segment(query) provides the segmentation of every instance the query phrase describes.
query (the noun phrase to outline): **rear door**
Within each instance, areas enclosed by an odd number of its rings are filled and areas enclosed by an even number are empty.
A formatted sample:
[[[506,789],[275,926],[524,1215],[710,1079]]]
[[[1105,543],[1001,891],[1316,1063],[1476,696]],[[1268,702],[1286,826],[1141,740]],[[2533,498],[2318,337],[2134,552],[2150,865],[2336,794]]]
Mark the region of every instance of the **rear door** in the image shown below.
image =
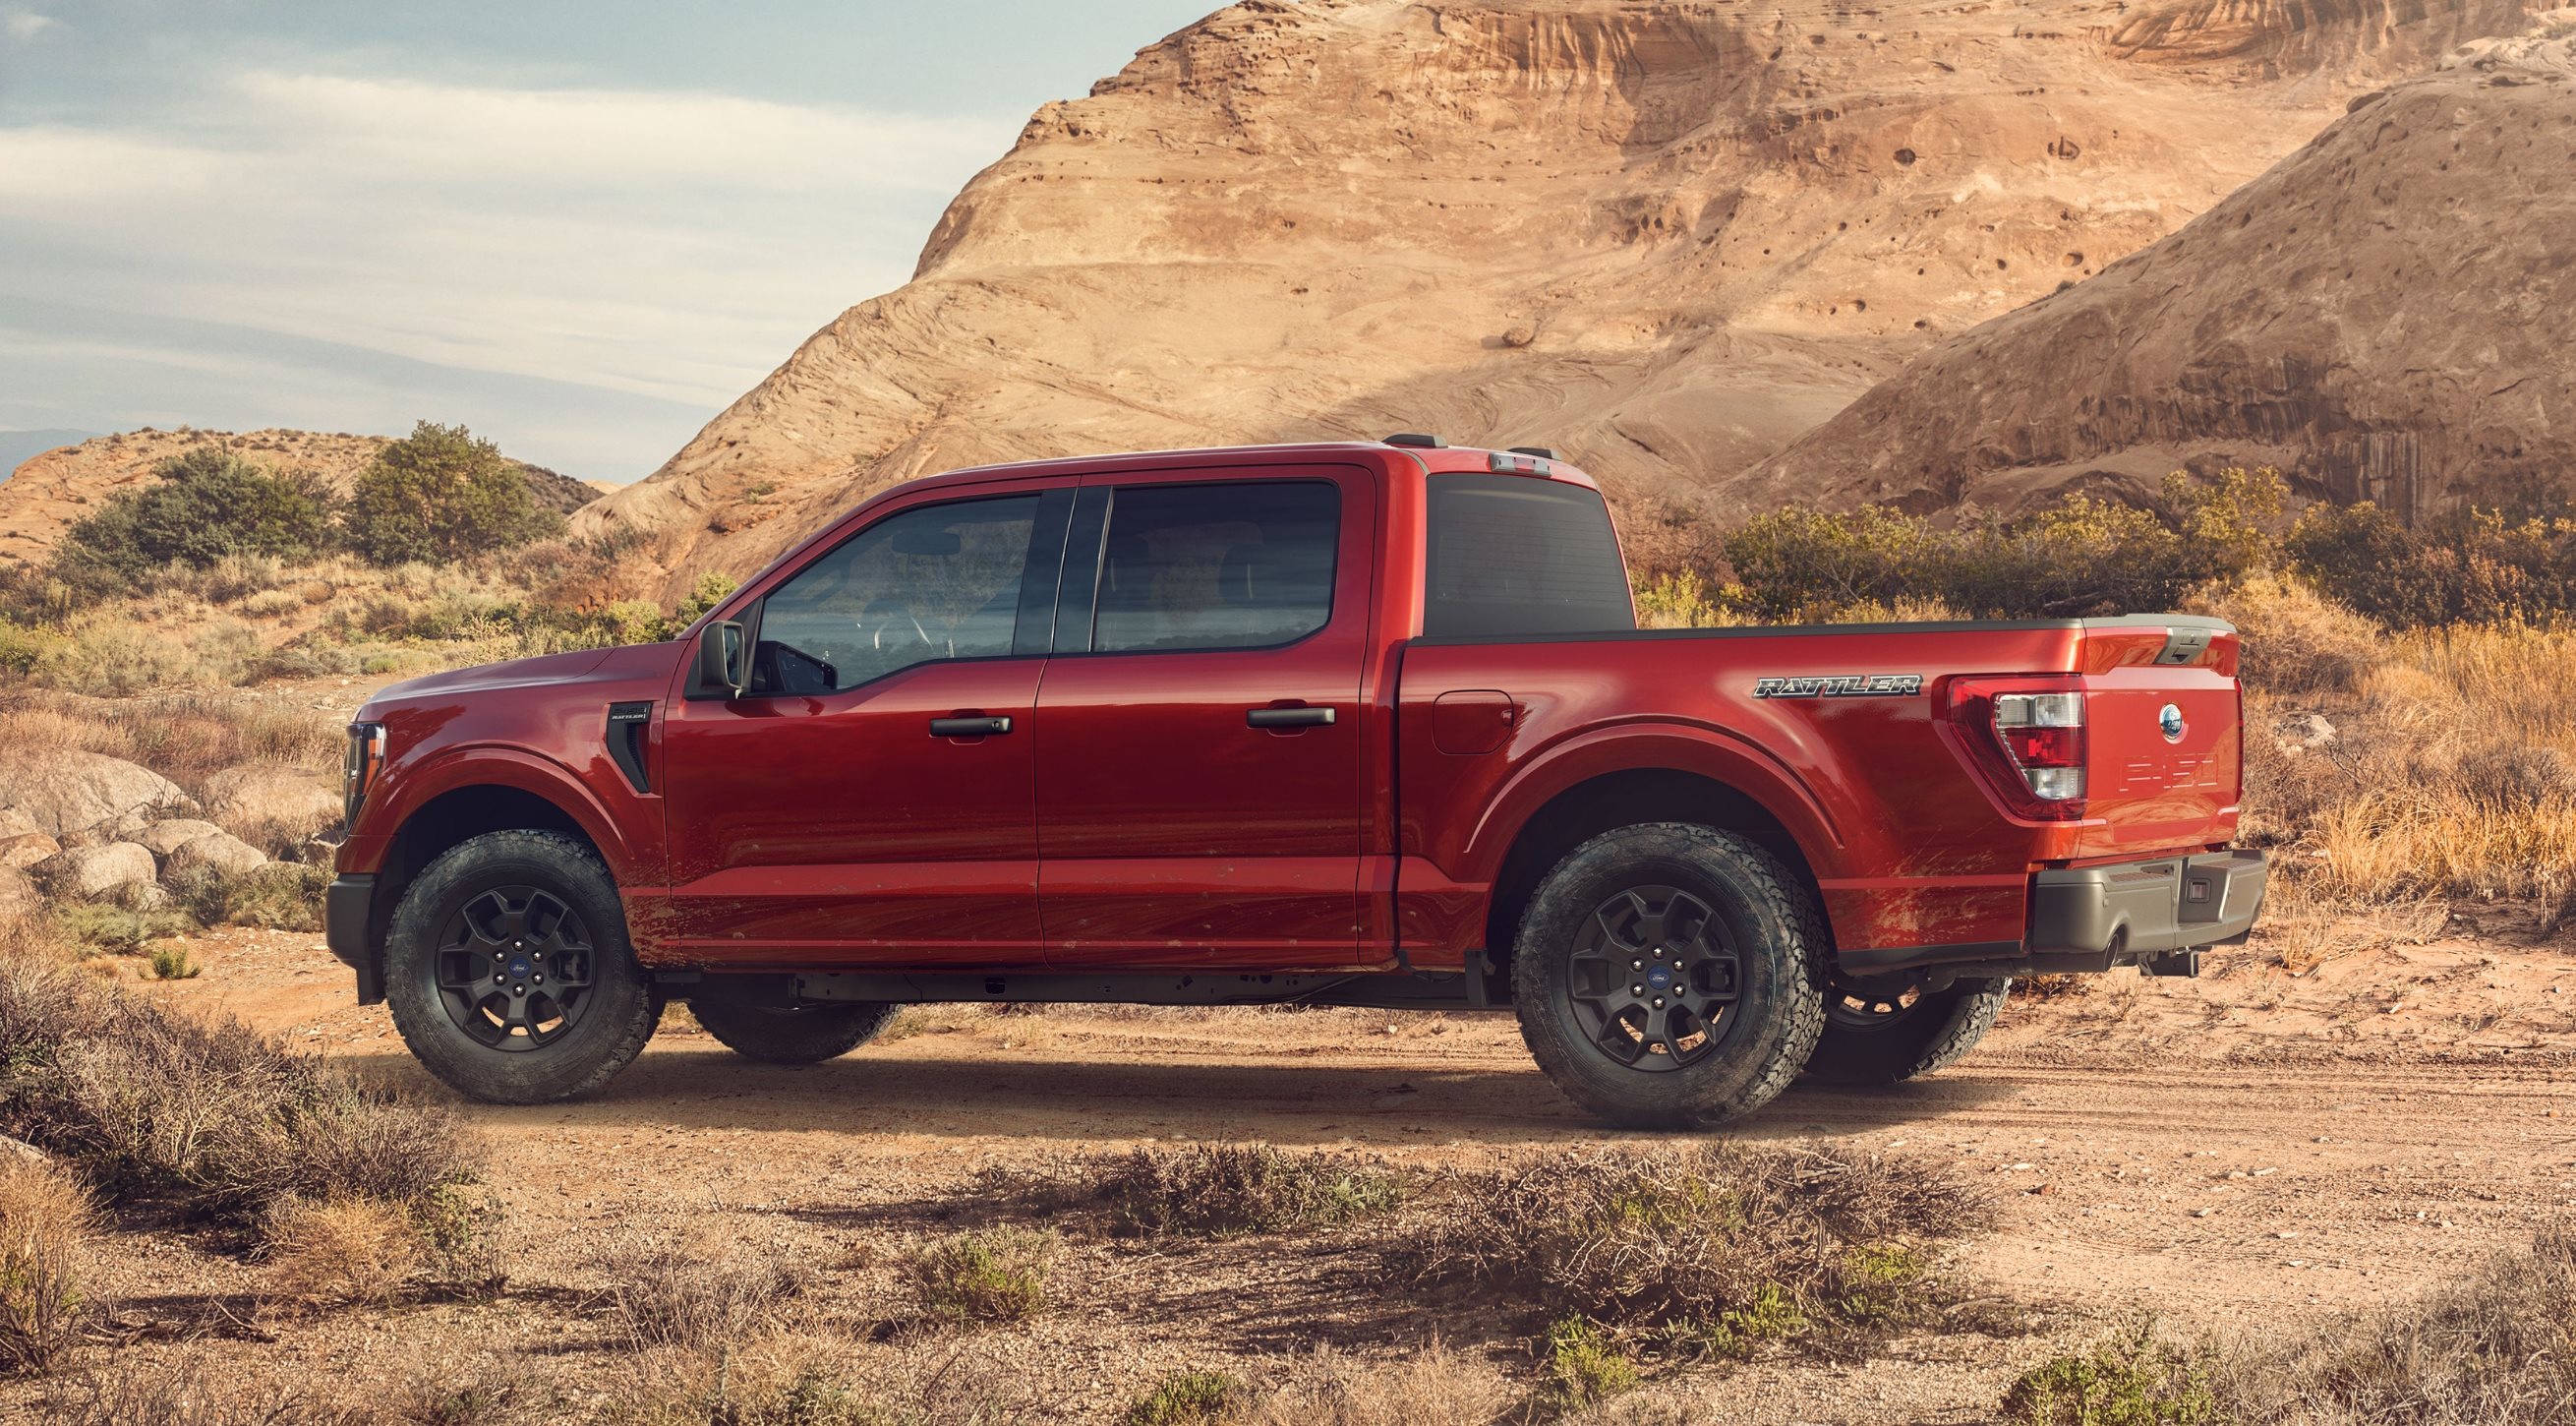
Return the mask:
[[[1375,475],[1360,467],[1314,466],[1239,472],[1180,471],[1086,478],[1071,524],[1053,653],[1038,699],[1036,748],[1042,908],[1050,963],[1073,968],[1347,969],[1360,964],[1360,810],[1366,790],[1358,695],[1368,643],[1377,494]]]
[[[793,572],[741,615],[754,647],[750,692],[741,698],[694,696],[676,703],[664,727],[677,939],[711,965],[843,965],[868,968],[1040,965],[1043,953],[1036,900],[1035,699],[1052,632],[1056,570],[1074,490],[1065,480],[933,493],[883,515]]]

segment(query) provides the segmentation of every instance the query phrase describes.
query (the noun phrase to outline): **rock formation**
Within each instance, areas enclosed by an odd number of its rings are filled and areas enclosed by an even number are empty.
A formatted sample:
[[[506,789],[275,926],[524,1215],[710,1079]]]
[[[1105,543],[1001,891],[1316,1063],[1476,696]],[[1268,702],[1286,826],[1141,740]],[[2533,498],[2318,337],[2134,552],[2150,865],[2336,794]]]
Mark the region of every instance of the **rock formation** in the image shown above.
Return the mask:
[[[1041,108],[1010,152],[966,186],[930,235],[912,283],[846,311],[647,480],[581,511],[576,533],[639,529],[679,590],[694,569],[755,567],[824,516],[893,481],[963,464],[1077,452],[1433,430],[1463,441],[1558,446],[1631,502],[1702,490],[1723,515],[1745,510],[1736,478],[1931,345],[2088,275],[2177,228],[2316,134],[2357,94],[2423,67],[2460,40],[2523,28],[2521,0],[2077,0],[1985,6],[1686,3],[1250,0],[1153,44],[1086,98]]]

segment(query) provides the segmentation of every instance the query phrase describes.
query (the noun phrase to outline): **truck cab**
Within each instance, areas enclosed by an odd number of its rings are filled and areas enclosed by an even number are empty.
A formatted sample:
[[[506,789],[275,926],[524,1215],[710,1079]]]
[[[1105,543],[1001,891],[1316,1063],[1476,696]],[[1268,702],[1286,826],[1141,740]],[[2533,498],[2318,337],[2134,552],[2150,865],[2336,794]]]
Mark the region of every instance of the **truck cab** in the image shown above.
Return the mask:
[[[516,661],[388,687],[351,726],[348,835],[328,901],[328,940],[433,1071],[469,1095],[522,1103],[584,1092],[632,1059],[670,998],[751,1058],[812,1062],[863,1044],[904,1004],[928,1001],[1284,1002],[1515,1011],[1543,1068],[1578,1101],[1618,1123],[1704,1126],[1751,1112],[1799,1073],[1882,1082],[1932,1070],[1975,1043],[2015,975],[2129,966],[2189,974],[2201,947],[2243,936],[2263,896],[2262,857],[2230,849],[2241,779],[2233,630],[2192,617],[1639,631],[1611,517],[1594,482],[1547,451],[1462,449],[1404,436],[1382,441],[1155,453],[974,468],[891,488],[812,535],[672,642]]]

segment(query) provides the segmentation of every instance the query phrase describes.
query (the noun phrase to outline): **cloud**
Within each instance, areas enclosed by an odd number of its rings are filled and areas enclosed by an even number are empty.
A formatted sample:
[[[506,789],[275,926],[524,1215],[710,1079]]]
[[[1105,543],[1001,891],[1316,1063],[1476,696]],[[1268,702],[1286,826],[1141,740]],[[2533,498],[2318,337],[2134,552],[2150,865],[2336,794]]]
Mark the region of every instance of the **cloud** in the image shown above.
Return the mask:
[[[946,197],[1010,144],[1019,120],[1000,114],[948,121],[694,92],[444,83],[341,69],[270,66],[218,72],[123,124],[30,123],[0,127],[0,296],[79,302],[102,310],[178,317],[371,350],[444,367],[524,375],[712,410],[731,400],[846,305],[900,284]]]
[[[12,43],[22,45],[29,44],[45,31],[59,27],[60,22],[48,16],[24,9],[0,9],[0,34]]]

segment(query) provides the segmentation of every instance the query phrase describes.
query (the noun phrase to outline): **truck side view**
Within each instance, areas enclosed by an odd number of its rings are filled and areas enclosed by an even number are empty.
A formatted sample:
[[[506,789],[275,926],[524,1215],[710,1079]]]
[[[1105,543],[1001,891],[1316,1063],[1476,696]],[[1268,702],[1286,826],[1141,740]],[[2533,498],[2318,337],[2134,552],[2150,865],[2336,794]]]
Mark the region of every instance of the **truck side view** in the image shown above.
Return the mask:
[[[811,1064],[863,1045],[907,1002],[1289,1003],[1515,1012],[1536,1062],[1576,1103],[1621,1126],[1706,1127],[1753,1112],[1799,1075],[1870,1084],[1936,1071],[1976,1044],[2017,976],[2135,966],[2150,974],[2196,974],[2200,949],[2247,935],[2266,889],[2262,853],[2231,848],[2241,788],[2238,637],[2224,622],[2187,616],[1640,631],[1608,508],[1591,479],[1545,452],[1472,450],[1405,435],[1382,442],[1163,452],[961,470],[884,491],[788,552],[673,642],[519,660],[389,686],[350,727],[347,835],[327,902],[328,942],[430,1070],[470,1097],[528,1104],[596,1089],[641,1051],[667,1001],[683,998],[717,1039],[753,1060]]]

